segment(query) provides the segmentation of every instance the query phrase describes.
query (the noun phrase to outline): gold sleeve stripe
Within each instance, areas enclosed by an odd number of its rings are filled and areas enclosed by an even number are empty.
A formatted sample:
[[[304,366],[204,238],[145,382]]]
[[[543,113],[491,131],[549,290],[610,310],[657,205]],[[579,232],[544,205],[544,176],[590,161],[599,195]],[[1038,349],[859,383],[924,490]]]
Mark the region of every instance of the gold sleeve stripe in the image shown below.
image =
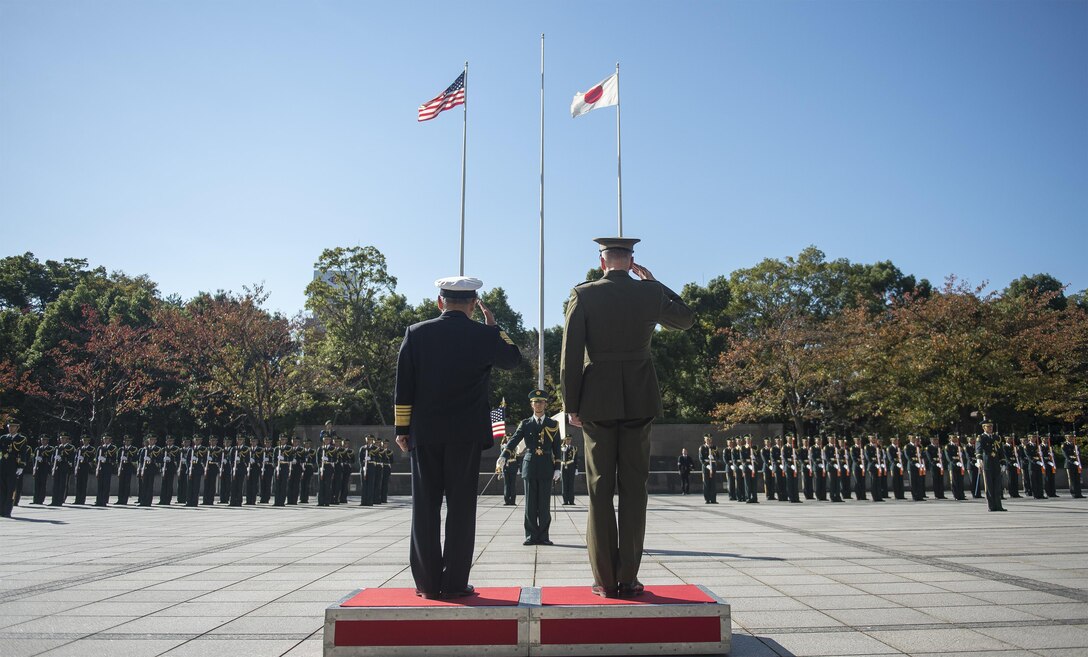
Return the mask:
[[[513,346],[515,344],[505,331],[500,331],[500,336],[504,342],[505,341],[508,344]]]
[[[395,424],[399,426],[405,426],[410,425],[412,410],[412,405],[399,405],[395,405]]]

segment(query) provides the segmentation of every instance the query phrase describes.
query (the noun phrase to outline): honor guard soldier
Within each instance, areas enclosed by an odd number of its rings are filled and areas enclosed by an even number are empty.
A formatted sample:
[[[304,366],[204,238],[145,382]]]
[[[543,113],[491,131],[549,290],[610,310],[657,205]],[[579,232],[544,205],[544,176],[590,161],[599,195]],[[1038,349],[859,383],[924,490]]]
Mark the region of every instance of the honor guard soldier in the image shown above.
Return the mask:
[[[978,441],[977,452],[981,459],[985,485],[987,502],[989,511],[1005,511],[1001,504],[1001,467],[1003,459],[1003,450],[1001,441],[993,432],[993,424],[985,420],[982,424],[983,432]]]
[[[733,441],[732,454],[732,462],[735,467],[735,473],[737,493],[737,500],[741,502],[746,502],[748,496],[744,474],[744,469],[742,457],[742,439],[738,438]]]
[[[95,464],[96,492],[95,507],[107,507],[112,478],[118,463],[119,451],[118,447],[112,444],[112,438],[109,434],[102,436],[102,443],[96,450],[94,460]]]
[[[162,475],[159,505],[171,505],[174,494],[174,486],[181,454],[181,449],[172,435],[167,435],[165,439],[166,444],[163,448],[162,459]]]
[[[92,443],[90,435],[82,435],[81,444],[77,449],[74,471],[75,479],[75,497],[73,503],[77,505],[85,505],[88,491],[88,480],[95,467],[95,456],[97,449]]]
[[[1082,473],[1082,463],[1078,446],[1074,435],[1066,434],[1064,442],[1062,446],[1062,450],[1065,458],[1065,468],[1067,472],[1071,496],[1078,499],[1083,498],[1081,481]]]
[[[927,469],[931,472],[933,493],[936,499],[946,499],[944,490],[945,486],[945,466],[938,436],[931,436],[930,440],[930,444],[925,447],[925,456],[927,465]]]
[[[759,450],[759,455],[760,469],[763,481],[765,496],[767,500],[775,500],[776,494],[776,486],[773,474],[775,468],[770,445],[765,439],[762,447]]]
[[[195,507],[201,503],[201,496],[205,491],[202,485],[208,470],[209,448],[203,444],[203,437],[195,434],[192,439],[192,443],[188,453],[189,473],[187,487],[186,506]],[[214,481],[210,476],[209,480]]]
[[[340,448],[340,461],[342,472],[341,477],[340,504],[347,504],[350,491],[350,486],[355,467],[354,460],[354,453],[349,444],[346,438],[339,438]]]
[[[383,472],[381,486],[381,503],[387,503],[389,490],[391,479],[391,471],[394,458],[392,449],[387,439],[382,439],[382,444],[384,456],[383,467]]]
[[[972,497],[977,499],[982,497],[982,492],[981,479],[978,464],[980,459],[976,452],[976,445],[977,437],[973,438],[969,437],[964,448],[968,465],[968,471],[970,474],[970,484],[972,492]]]
[[[899,438],[896,436],[890,439],[891,443],[886,451],[887,462],[889,466],[889,470],[892,495],[897,500],[905,500],[905,486],[904,481],[909,475],[908,467],[905,460],[902,449],[899,444]]]
[[[139,485],[138,490],[140,506],[150,507],[153,503],[155,479],[159,474],[163,465],[163,450],[157,443],[157,436],[151,432],[145,437],[146,444],[140,451],[138,457],[138,467],[137,474]]]
[[[866,500],[866,475],[864,465],[863,450],[859,439],[849,438],[849,464],[854,496],[858,501]]]
[[[292,434],[291,441],[290,464],[290,471],[287,490],[287,505],[298,505],[303,472],[303,461],[306,455],[306,451],[302,444],[301,440],[296,436]]]
[[[373,435],[366,435],[358,451],[359,471],[360,486],[359,490],[360,494],[360,506],[374,506],[371,500],[370,487],[370,482],[368,481],[366,472],[368,464],[370,451],[373,439]]]
[[[553,484],[561,478],[561,447],[558,421],[545,416],[547,396],[543,390],[537,389],[528,394],[533,416],[521,421],[511,437],[503,454],[504,458],[512,458],[518,445],[524,441],[525,447],[522,463],[522,477],[525,490],[525,540],[523,545],[552,545],[549,536],[551,517],[549,506]]]
[[[299,503],[304,504],[308,503],[313,485],[312,483],[314,476],[317,471],[317,452],[313,447],[312,441],[308,439],[304,441],[304,447],[300,460],[302,467],[302,472],[300,484],[300,492]]]
[[[776,437],[774,446],[771,449],[771,454],[773,465],[773,472],[775,484],[776,498],[779,502],[789,502],[787,489],[786,476],[783,458],[783,442],[781,437]]]
[[[814,490],[815,498],[819,501],[828,501],[828,465],[825,455],[826,437],[818,437],[814,440],[809,441],[809,462],[814,471],[813,478]]]
[[[507,437],[501,447],[500,460],[497,464],[503,480],[503,491],[504,505],[515,505],[517,494],[517,475],[520,469],[519,459],[521,455],[515,452],[513,457],[505,457],[501,455],[507,453],[507,444],[511,438]]]
[[[1025,452],[1029,469],[1030,493],[1034,499],[1045,499],[1044,474],[1045,465],[1039,443],[1039,436],[1036,434],[1028,434],[1028,442],[1025,446]]]
[[[816,470],[812,456],[811,437],[806,436],[802,440],[802,444],[797,450],[797,454],[801,470],[802,484],[802,491],[806,500],[811,500],[815,499],[815,486]]]
[[[26,466],[24,459],[26,438],[19,433],[20,422],[14,418],[9,418],[7,425],[8,433],[0,437],[0,517],[11,518],[17,490],[17,481]]]
[[[1031,485],[1031,475],[1032,465],[1026,451],[1027,439],[1022,440],[1014,438],[1014,445],[1019,463],[1021,468],[1020,473],[1025,497],[1033,497],[1033,493]]]
[[[36,448],[32,473],[34,480],[33,504],[44,504],[47,493],[47,484],[52,468],[53,459],[56,448],[49,441],[46,435],[42,434],[39,438],[39,444]]]
[[[863,450],[863,459],[866,473],[869,480],[869,487],[873,502],[883,502],[886,495],[887,481],[885,471],[885,454],[875,435],[868,435],[868,443]]]
[[[318,473],[318,494],[317,507],[330,506],[334,491],[335,461],[335,448],[332,435],[323,431],[322,444],[318,449],[317,456],[319,468]]]
[[[1011,498],[1020,498],[1020,482],[1023,470],[1023,465],[1019,456],[1019,451],[1017,447],[1015,433],[1014,435],[1005,437],[1005,443],[1003,447],[1008,483],[1008,493]]]
[[[840,452],[836,437],[832,436],[824,448],[824,458],[827,466],[829,496],[831,502],[843,502],[842,491],[842,477],[844,473],[843,463],[840,457]]]
[[[273,485],[276,479],[277,461],[276,457],[277,449],[274,445],[271,437],[266,437],[264,441],[261,459],[260,494],[260,502],[265,505],[271,501],[272,495]],[[283,445],[285,441],[280,440]]]
[[[833,435],[832,441],[836,446],[838,463],[840,467],[839,474],[839,490],[841,499],[845,500],[852,499],[852,493],[853,489],[851,477],[851,471],[849,455],[849,446],[846,438],[834,437]]]
[[[234,464],[236,446],[230,436],[224,436],[222,443],[222,455],[223,459],[219,479],[219,504],[229,504],[231,500],[232,482],[232,476],[235,469],[235,462]]]
[[[918,437],[911,434],[908,438],[909,442],[904,448],[904,452],[909,468],[909,478],[912,497],[913,501],[923,501],[926,499],[925,490],[925,463],[921,448],[918,443]]]
[[[791,435],[786,437],[786,443],[782,449],[782,456],[783,470],[785,474],[787,495],[790,503],[801,503],[799,490],[800,476],[800,469],[797,458],[797,451],[795,445],[795,438]]]
[[[61,506],[65,503],[68,493],[69,481],[77,455],[77,447],[71,443],[70,435],[62,430],[60,434],[60,442],[53,454],[53,461],[51,470],[52,484],[52,495],[50,506]]]
[[[694,460],[688,453],[686,448],[682,448],[682,452],[677,461],[677,465],[681,486],[681,494],[686,495],[690,493],[690,486],[689,481],[690,475],[694,467]]]
[[[718,468],[718,450],[713,445],[711,434],[704,434],[704,443],[699,450],[699,459],[702,470],[702,476],[704,504],[717,504],[716,496],[717,492],[716,475]]]
[[[364,444],[360,449],[360,460],[362,488],[361,493],[361,506],[373,506],[380,494],[381,466],[379,459],[380,444],[374,435],[367,435],[364,440]]]
[[[278,444],[273,451],[274,487],[274,506],[286,507],[291,466],[291,458],[293,449],[288,443],[287,434],[281,434],[278,440]]]
[[[264,448],[259,438],[246,436],[246,443],[249,447],[249,453],[245,484],[245,505],[256,505],[259,497],[263,473]]]
[[[13,506],[18,506],[22,495],[24,477],[31,472],[34,461],[35,449],[29,436],[24,436],[20,434],[21,438],[15,441],[21,456],[20,459],[24,465],[18,472],[16,477]]]
[[[124,434],[122,440],[123,445],[119,448],[117,474],[118,478],[118,491],[116,505],[127,505],[131,492],[132,479],[139,466],[139,454],[141,448],[133,444],[133,440],[130,435]],[[139,491],[139,482],[136,483]]]
[[[181,443],[181,449],[178,462],[177,499],[178,503],[186,506],[190,488],[190,475],[192,448],[192,443],[190,437],[183,437]]]
[[[961,444],[959,435],[954,435],[950,436],[949,442],[945,449],[946,458],[948,463],[951,477],[951,486],[954,499],[962,501],[966,499],[965,490],[966,468],[966,457]]]
[[[721,449],[720,454],[726,478],[728,499],[732,501],[737,501],[737,492],[736,469],[733,459],[733,440],[727,437],[725,446]]]
[[[1051,441],[1051,437],[1048,435],[1043,437],[1040,443],[1040,448],[1045,466],[1044,477],[1045,488],[1047,496],[1053,498],[1058,496],[1056,489],[1056,463]]]
[[[496,325],[492,312],[476,297],[482,281],[461,276],[435,281],[440,290],[437,302],[441,316],[412,325],[406,330],[398,355],[395,391],[396,442],[402,451],[411,454],[412,517],[410,563],[418,594],[423,597],[462,597],[475,593],[468,579],[474,552],[480,453],[494,444],[490,417],[489,386],[491,368],[514,369],[523,361],[515,342]],[[447,503],[445,545],[441,530],[441,512],[443,500]],[[484,325],[471,320],[474,307],[483,313]]]
[[[225,451],[218,443],[218,437],[213,435],[209,437],[208,451],[205,469],[205,481],[203,491],[203,505],[212,505],[216,504],[216,484],[221,480],[222,470],[228,469],[225,462]]]
[[[756,478],[756,451],[752,444],[752,439],[750,435],[746,435],[744,441],[744,445],[741,450],[741,458],[745,481],[746,498],[745,502],[751,504],[758,503],[758,495],[755,482]]]
[[[229,506],[242,506],[245,502],[248,481],[249,467],[251,460],[251,447],[247,436],[240,435],[235,438],[235,444],[232,450],[232,458],[231,487],[229,493]]]
[[[577,476],[579,472],[577,462],[578,449],[572,443],[570,435],[563,438],[561,449],[562,479],[561,483],[563,502],[564,505],[575,505],[575,489]]]

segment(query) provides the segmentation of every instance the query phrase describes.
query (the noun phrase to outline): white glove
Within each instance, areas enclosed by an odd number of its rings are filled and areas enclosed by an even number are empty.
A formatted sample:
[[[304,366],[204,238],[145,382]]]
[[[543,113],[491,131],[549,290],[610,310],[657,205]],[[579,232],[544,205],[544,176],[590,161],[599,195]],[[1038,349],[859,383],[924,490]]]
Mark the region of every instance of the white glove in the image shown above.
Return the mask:
[[[553,475],[553,481],[559,481],[561,477],[561,471],[557,469],[558,470],[554,470]]]
[[[18,468],[16,471],[16,476],[21,476],[23,473],[23,468]]]
[[[497,469],[501,469],[505,467],[507,463],[507,459],[503,458],[504,457],[499,457],[496,461],[496,467]]]
[[[104,463],[106,460],[107,459],[103,456],[99,456],[98,459],[98,460],[100,463]]]
[[[171,458],[169,456],[165,456],[167,457],[164,457],[164,462],[167,463],[171,462]]]
[[[574,475],[576,478],[579,474],[579,470],[576,468],[575,467]]]

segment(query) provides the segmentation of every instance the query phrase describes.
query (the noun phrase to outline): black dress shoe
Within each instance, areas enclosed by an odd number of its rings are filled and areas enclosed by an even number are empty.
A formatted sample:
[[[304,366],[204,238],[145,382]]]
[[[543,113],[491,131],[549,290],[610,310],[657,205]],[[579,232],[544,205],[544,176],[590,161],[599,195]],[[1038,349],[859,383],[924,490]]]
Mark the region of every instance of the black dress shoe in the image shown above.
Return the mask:
[[[537,544],[542,545],[549,546],[554,545],[554,543],[548,539],[544,539],[537,542]]]
[[[641,595],[644,591],[644,586],[638,581],[636,580],[629,583],[620,583],[617,588],[618,597],[625,598],[632,598]]]
[[[598,585],[594,585],[592,588],[592,593],[603,598],[617,598],[617,587],[609,587]]]
[[[524,546],[528,546],[536,544],[536,543],[533,539],[529,538],[527,538],[523,543]]]
[[[467,597],[470,596],[475,595],[475,590],[473,585],[469,584],[466,588],[460,591],[452,593],[444,593],[442,597],[447,599]]]
[[[421,591],[417,589],[415,593],[417,596],[427,600],[435,600],[441,598],[440,594],[434,593],[426,593]]]

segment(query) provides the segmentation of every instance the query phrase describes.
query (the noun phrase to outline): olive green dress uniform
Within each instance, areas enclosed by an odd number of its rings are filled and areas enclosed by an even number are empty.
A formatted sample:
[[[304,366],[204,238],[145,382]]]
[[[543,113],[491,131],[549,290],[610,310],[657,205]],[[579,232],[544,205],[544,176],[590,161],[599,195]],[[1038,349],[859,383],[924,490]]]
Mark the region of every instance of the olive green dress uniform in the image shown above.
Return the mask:
[[[561,471],[559,422],[546,416],[522,420],[508,442],[504,457],[513,458],[518,444],[524,441],[526,447],[522,461],[522,477],[525,490],[525,544],[551,544],[549,534],[551,515],[549,505],[554,474]]]
[[[650,352],[651,339],[658,324],[675,329],[688,329],[694,324],[694,313],[677,294],[656,280],[634,280],[627,271],[607,271],[601,279],[574,287],[566,311],[561,360],[561,385],[565,412],[578,414],[583,424],[587,478],[590,499],[587,535],[587,546],[596,584],[610,590],[620,584],[636,584],[644,544],[651,423],[662,411],[660,391]],[[637,239],[597,239],[602,248],[632,248]],[[619,480],[619,518],[614,514],[613,497]]]
[[[578,472],[577,460],[578,450],[573,444],[568,445],[563,445],[560,449],[561,454],[560,458],[562,467],[562,496],[564,505],[571,505],[575,504],[575,491],[576,479]]]

